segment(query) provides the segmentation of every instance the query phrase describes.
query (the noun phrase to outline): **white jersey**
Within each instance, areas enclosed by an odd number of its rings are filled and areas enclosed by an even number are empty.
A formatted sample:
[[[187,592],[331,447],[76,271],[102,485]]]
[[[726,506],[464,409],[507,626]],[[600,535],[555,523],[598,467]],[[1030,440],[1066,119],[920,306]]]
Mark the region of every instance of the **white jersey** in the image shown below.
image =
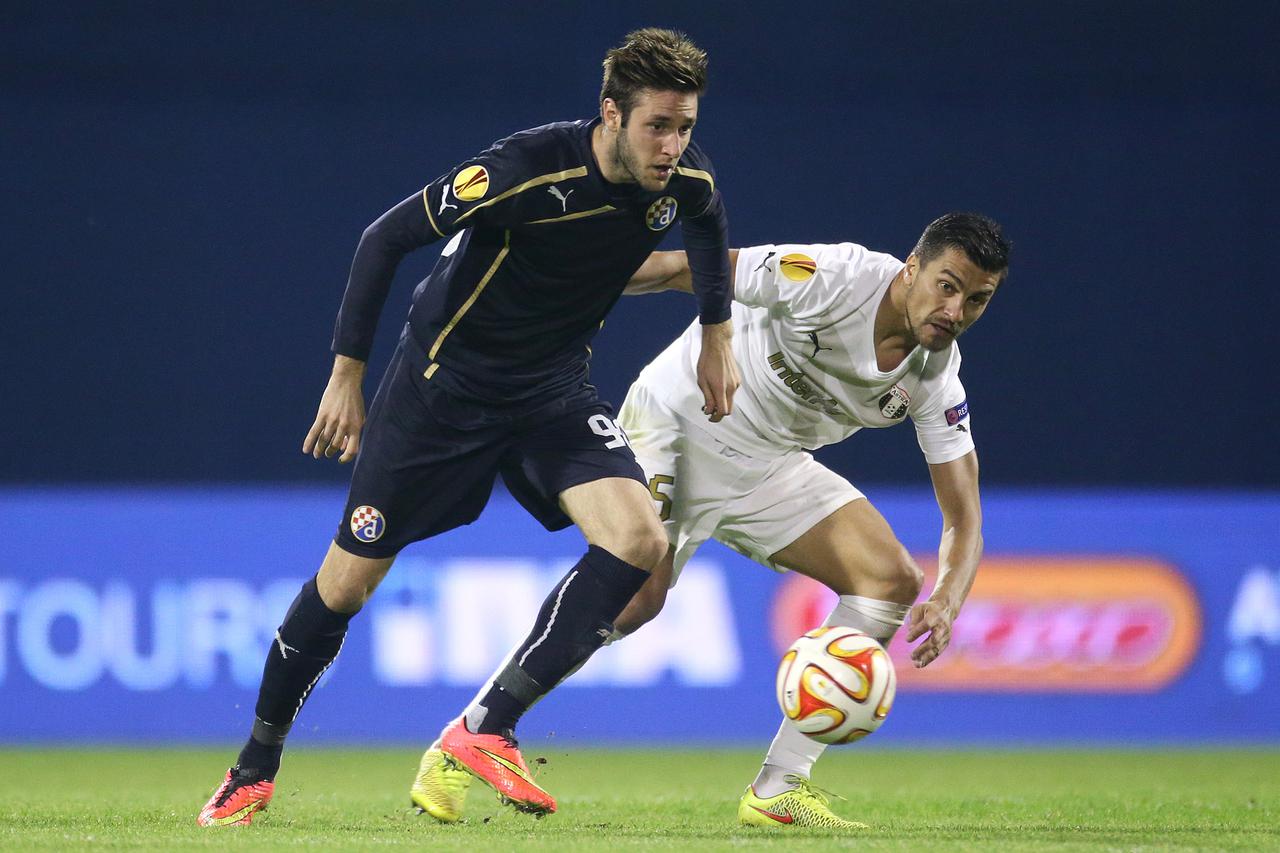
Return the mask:
[[[911,416],[920,446],[929,464],[956,460],[974,449],[965,391],[959,379],[960,353],[955,342],[939,353],[917,346],[894,371],[880,371],[874,349],[875,316],[891,283],[905,264],[895,258],[851,243],[829,245],[767,245],[740,250],[736,267],[733,347],[742,378],[731,415],[713,425],[700,413],[704,400],[695,380],[702,330],[697,320],[641,372],[636,384],[721,443],[753,457],[767,459],[800,449],[812,449],[841,441],[864,427],[889,427]]]

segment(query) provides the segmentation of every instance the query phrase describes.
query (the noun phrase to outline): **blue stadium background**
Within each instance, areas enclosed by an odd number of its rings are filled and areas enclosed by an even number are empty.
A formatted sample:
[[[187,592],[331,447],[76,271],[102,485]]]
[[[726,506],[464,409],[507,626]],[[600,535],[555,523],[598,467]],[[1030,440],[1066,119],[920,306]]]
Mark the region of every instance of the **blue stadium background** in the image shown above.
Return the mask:
[[[965,373],[988,499],[988,551],[995,555],[1141,555],[1164,562],[1191,585],[1200,615],[1194,658],[1174,681],[1142,695],[1045,692],[906,691],[883,739],[1279,739],[1280,661],[1280,458],[1272,432],[1280,418],[1272,367],[1280,299],[1271,283],[1280,181],[1272,150],[1280,127],[1275,4],[913,2],[648,4],[384,4],[7,4],[0,29],[0,150],[4,154],[0,407],[5,420],[0,502],[10,529],[0,548],[0,741],[143,736],[225,740],[242,732],[262,645],[279,610],[277,584],[310,574],[335,523],[347,471],[297,453],[328,373],[331,324],[359,232],[383,210],[494,139],[526,126],[593,114],[602,51],[636,25],[682,27],[711,53],[712,77],[696,136],[715,160],[735,243],[851,240],[903,255],[930,218],[951,209],[975,209],[999,218],[1016,244],[1012,277],[982,324],[965,337]],[[417,738],[468,698],[482,659],[455,673],[439,666],[452,647],[379,658],[377,632],[403,643],[450,635],[443,602],[454,575],[537,584],[579,549],[574,533],[545,536],[500,495],[485,522],[414,551],[386,600],[408,608],[401,622],[369,618],[305,718],[330,738]],[[770,731],[772,648],[761,639],[779,581],[722,549],[708,549],[705,594],[723,603],[736,659],[649,673],[635,660],[538,707],[546,727],[587,739],[748,740]],[[913,551],[937,547],[926,470],[909,429],[868,434],[819,455],[875,497]],[[667,296],[622,301],[598,338],[592,376],[607,398],[620,400],[632,375],[690,320],[690,299]],[[384,317],[372,371],[386,363],[412,287],[435,261],[430,247],[405,261]],[[654,710],[678,702],[688,709],[679,722],[654,727]],[[381,709],[366,726],[352,722],[364,705]],[[257,613],[225,605],[246,591]],[[196,724],[182,710],[212,709]]]

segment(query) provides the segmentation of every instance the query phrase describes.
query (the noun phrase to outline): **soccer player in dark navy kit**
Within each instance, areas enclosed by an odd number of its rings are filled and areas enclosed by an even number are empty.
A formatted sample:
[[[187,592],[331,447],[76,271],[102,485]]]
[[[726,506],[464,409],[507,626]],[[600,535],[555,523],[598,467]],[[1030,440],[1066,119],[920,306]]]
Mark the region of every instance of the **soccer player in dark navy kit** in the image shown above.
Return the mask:
[[[551,531],[576,523],[589,544],[586,553],[549,594],[526,640],[479,698],[428,750],[412,795],[419,807],[441,820],[456,820],[447,791],[424,790],[423,779],[472,774],[517,808],[538,814],[555,811],[555,799],[534,783],[514,741],[514,727],[522,712],[587,660],[611,633],[613,621],[665,555],[668,543],[640,469],[610,408],[587,382],[589,343],[630,278],[677,220],[681,221],[705,338],[697,373],[711,420],[730,414],[738,376],[732,353],[727,225],[709,161],[690,141],[706,73],[706,55],[678,32],[646,28],[606,55],[599,119],[557,123],[515,134],[455,168],[386,213],[363,232],[333,335],[335,364],[303,452],[357,461],[340,529],[320,568],[291,605],[268,654],[250,739],[197,820],[203,826],[246,824],[270,801],[286,735],[313,686],[339,653],[348,626],[405,545],[471,522],[481,513],[498,473],[519,502]],[[365,422],[361,385],[375,327],[398,263],[408,251],[450,237],[432,274],[416,288],[409,319]],[[426,774],[443,761],[451,774]]]

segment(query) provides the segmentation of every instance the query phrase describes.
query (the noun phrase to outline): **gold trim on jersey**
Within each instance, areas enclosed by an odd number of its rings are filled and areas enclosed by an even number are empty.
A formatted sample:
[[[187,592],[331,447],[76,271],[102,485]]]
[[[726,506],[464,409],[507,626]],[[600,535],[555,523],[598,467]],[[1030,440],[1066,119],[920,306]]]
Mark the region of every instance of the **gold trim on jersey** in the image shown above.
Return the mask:
[[[711,190],[714,191],[714,179],[711,174],[705,171],[680,166],[676,166],[676,172],[687,177],[697,178],[706,181],[710,184]]]
[[[439,367],[439,363],[431,363],[426,369],[423,374],[423,378],[430,380]]]
[[[508,190],[483,203],[475,205],[455,219],[455,226],[480,209],[494,204],[528,189],[567,179],[585,177],[587,173],[587,166],[582,166],[576,168],[544,175],[531,179]]]
[[[551,218],[530,221],[525,224],[543,224],[568,221],[592,216],[616,210],[612,205],[607,205],[588,211],[583,211]]]
[[[468,299],[462,304],[449,322],[441,331],[428,353],[428,358],[434,360],[444,340],[479,297],[509,252],[510,238],[510,229],[504,231],[504,245]]]
[[[422,195],[424,204],[424,208],[431,226],[441,238],[446,236],[437,225],[433,216],[430,210],[430,206],[428,194],[429,186],[423,188]]]

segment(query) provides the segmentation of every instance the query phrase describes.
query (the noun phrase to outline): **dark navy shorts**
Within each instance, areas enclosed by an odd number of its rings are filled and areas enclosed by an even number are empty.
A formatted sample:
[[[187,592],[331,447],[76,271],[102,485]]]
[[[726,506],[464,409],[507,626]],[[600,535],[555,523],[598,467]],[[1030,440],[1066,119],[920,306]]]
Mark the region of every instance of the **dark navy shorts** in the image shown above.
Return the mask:
[[[347,552],[370,558],[392,557],[408,544],[475,521],[487,503],[497,475],[501,475],[510,493],[548,530],[558,530],[572,523],[559,506],[558,495],[572,486],[610,477],[632,478],[643,484],[647,481],[608,404],[598,399],[594,387],[584,384],[568,395],[530,407],[487,406],[453,393],[438,372],[429,380],[422,373],[427,361],[410,338],[398,346],[370,408],[352,478],[347,505],[335,541]]]

